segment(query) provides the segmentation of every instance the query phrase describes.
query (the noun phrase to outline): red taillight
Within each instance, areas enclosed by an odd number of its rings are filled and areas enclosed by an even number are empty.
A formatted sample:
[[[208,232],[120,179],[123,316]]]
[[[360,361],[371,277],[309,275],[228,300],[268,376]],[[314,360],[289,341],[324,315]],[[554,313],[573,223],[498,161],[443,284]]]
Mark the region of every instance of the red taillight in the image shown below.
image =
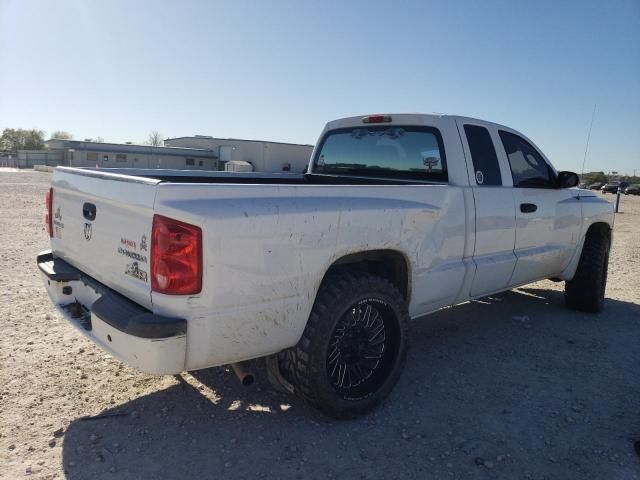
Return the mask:
[[[154,215],[151,238],[151,282],[152,290],[159,293],[174,295],[183,295],[200,293],[202,286],[202,230],[198,227],[159,215]]]
[[[53,200],[53,188],[51,188],[47,191],[46,195],[45,206],[46,204],[45,222],[48,235],[51,237],[53,236],[52,222],[53,222],[52,208]]]
[[[392,117],[388,115],[372,115],[374,116],[371,116],[363,117],[361,122],[370,124],[375,123],[388,123],[392,121]]]

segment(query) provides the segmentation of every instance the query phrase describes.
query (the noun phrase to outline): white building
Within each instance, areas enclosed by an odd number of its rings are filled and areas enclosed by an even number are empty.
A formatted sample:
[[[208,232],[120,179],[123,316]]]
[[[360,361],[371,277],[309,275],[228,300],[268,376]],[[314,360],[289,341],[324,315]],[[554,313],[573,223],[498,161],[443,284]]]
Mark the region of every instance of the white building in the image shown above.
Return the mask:
[[[237,139],[221,139],[208,136],[195,136],[165,139],[165,146],[157,147],[146,145],[123,144],[87,141],[54,139],[46,141],[44,150],[19,150],[17,157],[17,167],[30,168],[35,165],[112,168],[148,168],[214,170],[225,170],[225,164],[231,160],[248,162],[247,168],[257,172],[282,172],[303,173],[306,169],[314,146],[308,145]]]
[[[63,140],[53,139],[45,142],[47,149],[42,152],[47,152],[51,158],[59,157],[59,161],[54,164],[78,167],[122,168],[154,168],[177,169],[219,170],[217,153],[211,150],[195,148],[163,147],[157,147],[146,145],[122,144],[72,140]],[[52,164],[48,162],[37,161],[35,157],[32,162]],[[25,167],[33,166],[25,162]],[[25,153],[25,157],[38,155],[29,155]]]
[[[224,164],[231,160],[246,161],[252,165],[254,171],[263,172],[276,172],[289,171],[295,173],[303,173],[306,169],[313,149],[312,145],[240,139],[225,139],[208,136],[196,135],[197,136],[169,138],[165,140],[165,146],[201,149],[214,152],[219,159],[219,169],[224,170]]]

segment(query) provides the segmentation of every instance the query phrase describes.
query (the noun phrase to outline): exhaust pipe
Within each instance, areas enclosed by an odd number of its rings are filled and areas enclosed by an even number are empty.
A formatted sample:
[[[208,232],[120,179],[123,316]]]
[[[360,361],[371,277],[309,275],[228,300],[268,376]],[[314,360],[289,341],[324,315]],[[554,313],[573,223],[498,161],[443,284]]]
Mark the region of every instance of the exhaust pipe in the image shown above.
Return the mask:
[[[247,370],[247,362],[237,362],[239,363],[234,363],[230,365],[242,385],[249,386],[253,384],[254,380],[254,374]]]

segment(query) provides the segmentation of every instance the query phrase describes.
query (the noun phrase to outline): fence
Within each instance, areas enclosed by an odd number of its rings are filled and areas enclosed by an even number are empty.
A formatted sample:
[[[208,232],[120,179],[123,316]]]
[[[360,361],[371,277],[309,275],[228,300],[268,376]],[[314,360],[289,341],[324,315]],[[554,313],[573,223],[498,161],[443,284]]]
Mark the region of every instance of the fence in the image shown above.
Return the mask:
[[[42,165],[55,167],[56,166],[65,165],[64,151],[60,150],[21,150],[18,152],[17,165],[18,168],[32,168],[36,165]]]
[[[0,156],[0,167],[7,168],[17,168],[18,166],[18,160],[14,156],[8,157],[10,156]]]

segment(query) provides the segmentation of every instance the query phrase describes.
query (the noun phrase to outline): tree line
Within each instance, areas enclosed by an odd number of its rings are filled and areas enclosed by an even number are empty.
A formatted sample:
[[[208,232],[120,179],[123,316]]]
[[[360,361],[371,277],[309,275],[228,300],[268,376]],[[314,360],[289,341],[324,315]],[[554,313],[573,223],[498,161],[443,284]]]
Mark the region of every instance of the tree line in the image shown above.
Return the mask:
[[[0,136],[0,152],[17,153],[18,150],[41,150],[45,148],[45,141],[46,136],[45,131],[37,129],[5,128]],[[152,131],[143,143],[152,146],[160,146],[164,145],[163,135],[156,131]],[[74,135],[63,130],[55,130],[51,135],[49,139],[72,140]],[[87,139],[84,141],[100,142],[105,142],[101,136],[94,139]]]
[[[636,176],[622,175],[616,175],[606,174],[601,171],[599,172],[591,172],[585,173],[581,175],[581,182],[585,183],[588,185],[595,183],[606,183],[611,180],[624,181],[630,183],[640,183],[640,177]]]

